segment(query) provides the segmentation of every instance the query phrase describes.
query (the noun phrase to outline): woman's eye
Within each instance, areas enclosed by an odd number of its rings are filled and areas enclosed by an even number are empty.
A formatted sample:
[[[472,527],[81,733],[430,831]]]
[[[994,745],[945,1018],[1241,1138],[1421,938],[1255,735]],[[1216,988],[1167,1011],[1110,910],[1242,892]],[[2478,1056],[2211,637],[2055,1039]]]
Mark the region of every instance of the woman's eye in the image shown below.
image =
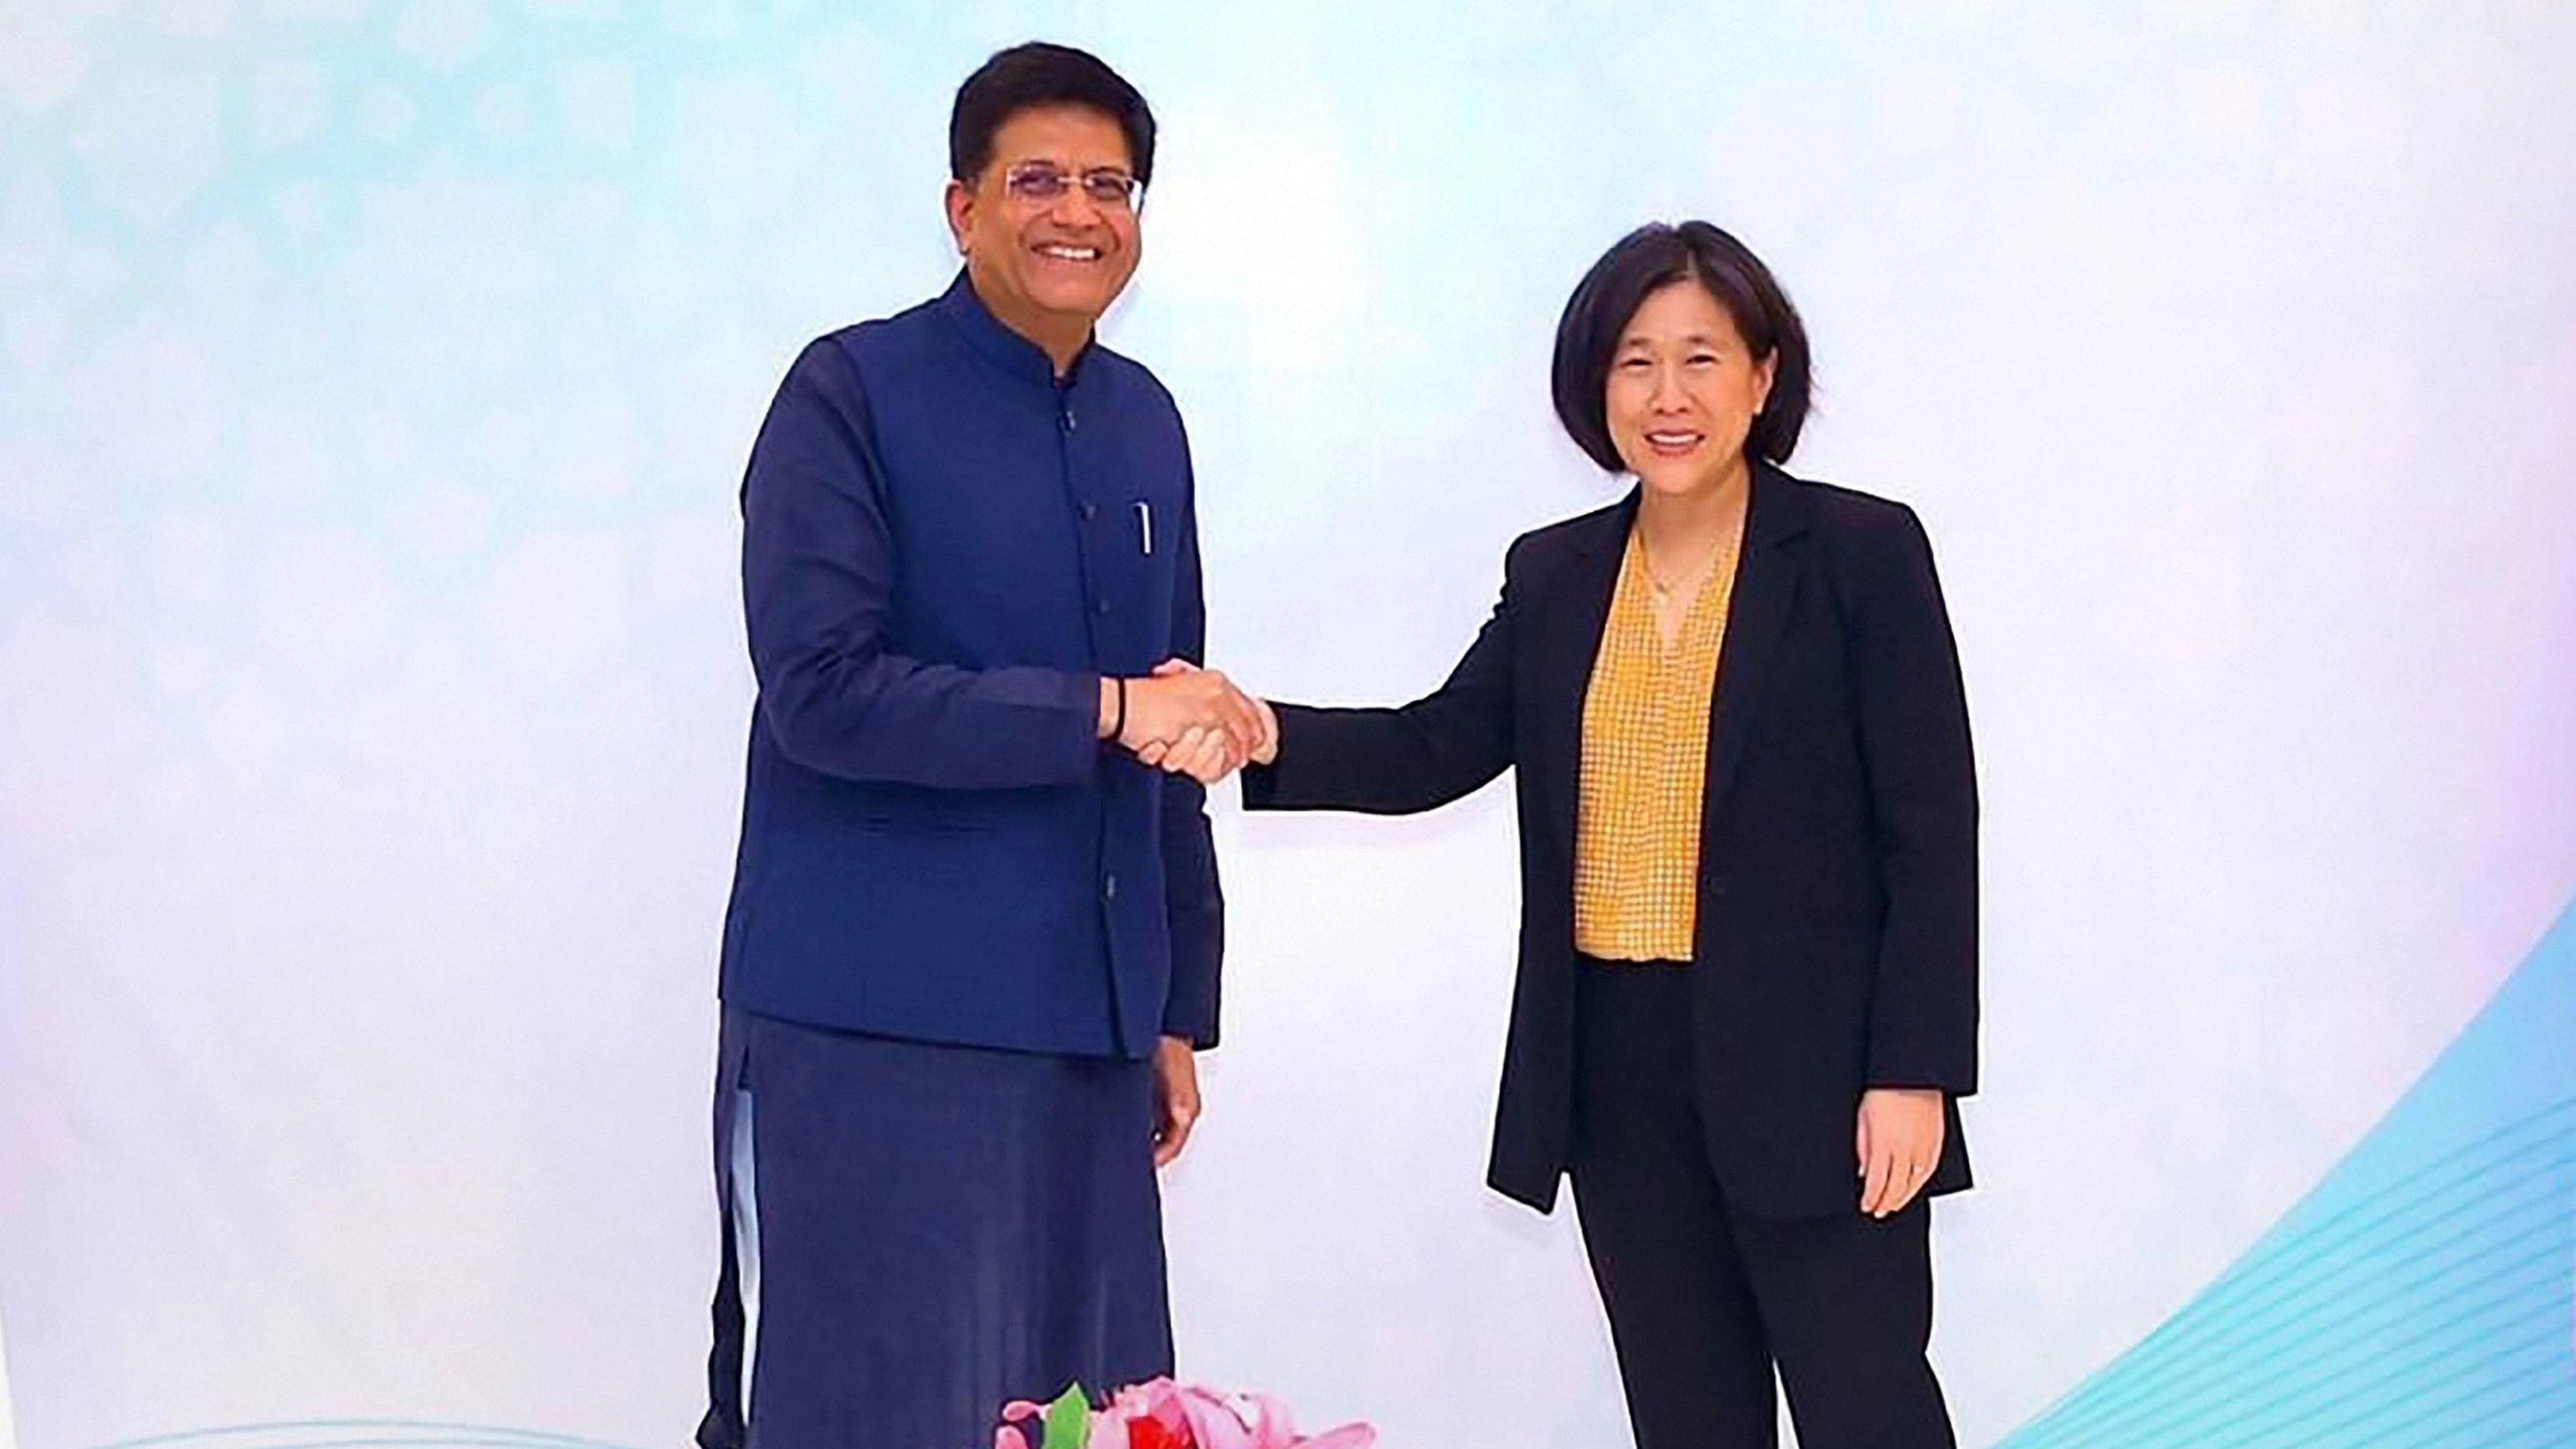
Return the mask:
[[[1621,360],[1618,365],[1621,370],[1633,373],[1644,371],[1651,366],[1650,360],[1640,357],[1629,357]]]

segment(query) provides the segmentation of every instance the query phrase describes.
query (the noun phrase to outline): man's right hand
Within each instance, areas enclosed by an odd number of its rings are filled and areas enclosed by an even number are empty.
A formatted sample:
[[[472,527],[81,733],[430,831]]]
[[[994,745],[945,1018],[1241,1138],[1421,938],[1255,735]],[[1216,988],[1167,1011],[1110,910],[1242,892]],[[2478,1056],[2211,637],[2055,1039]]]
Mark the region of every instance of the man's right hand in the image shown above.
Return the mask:
[[[1276,761],[1279,749],[1279,726],[1273,706],[1257,696],[1247,696],[1259,719],[1258,733],[1249,743],[1240,742],[1225,729],[1194,725],[1175,743],[1148,742],[1137,748],[1134,755],[1142,762],[1175,774],[1187,774],[1204,785],[1213,785],[1252,762],[1266,766]],[[1156,668],[1157,678],[1195,669],[1183,660],[1171,660]]]
[[[1123,722],[1118,719],[1115,681],[1104,681],[1102,723],[1104,738],[1115,722],[1117,743],[1157,765],[1196,730],[1200,742],[1221,737],[1222,750],[1194,748],[1186,752],[1199,767],[1187,771],[1209,783],[1240,767],[1244,760],[1267,748],[1272,729],[1267,712],[1222,673],[1175,660],[1158,667],[1152,676],[1124,680],[1126,698]]]

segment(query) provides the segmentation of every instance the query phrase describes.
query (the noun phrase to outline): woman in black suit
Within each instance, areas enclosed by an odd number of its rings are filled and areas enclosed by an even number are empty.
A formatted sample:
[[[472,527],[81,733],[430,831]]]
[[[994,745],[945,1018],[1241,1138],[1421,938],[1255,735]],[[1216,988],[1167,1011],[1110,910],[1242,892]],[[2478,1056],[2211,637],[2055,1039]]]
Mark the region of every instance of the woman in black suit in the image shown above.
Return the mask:
[[[1809,404],[1809,349],[1797,314],[1763,263],[1723,230],[1691,222],[1640,228],[1599,259],[1571,298],[1555,340],[1554,404],[1571,437],[1605,469],[1637,480],[1619,504],[1523,536],[1509,550],[1499,605],[1445,685],[1402,709],[1326,709],[1281,705],[1244,778],[1246,807],[1404,813],[1442,806],[1516,767],[1523,896],[1518,972],[1489,1180],[1498,1191],[1547,1212],[1565,1172],[1610,1324],[1637,1443],[1645,1449],[1773,1444],[1775,1365],[1804,1449],[1952,1445],[1944,1402],[1925,1355],[1933,1306],[1926,1198],[1969,1185],[1955,1102],[1976,1089],[1976,794],[1961,674],[1925,531],[1906,506],[1783,473]]]

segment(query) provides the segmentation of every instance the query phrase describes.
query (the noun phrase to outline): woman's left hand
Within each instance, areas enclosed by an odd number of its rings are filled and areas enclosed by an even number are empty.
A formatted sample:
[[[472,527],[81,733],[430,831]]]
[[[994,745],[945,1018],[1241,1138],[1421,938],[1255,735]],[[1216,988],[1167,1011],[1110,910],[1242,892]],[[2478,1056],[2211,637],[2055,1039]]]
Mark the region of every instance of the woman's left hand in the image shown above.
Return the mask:
[[[1858,1113],[1856,1142],[1863,1214],[1882,1219],[1903,1209],[1914,1199],[1939,1162],[1944,1136],[1944,1093],[1936,1088],[1871,1088],[1864,1093]]]

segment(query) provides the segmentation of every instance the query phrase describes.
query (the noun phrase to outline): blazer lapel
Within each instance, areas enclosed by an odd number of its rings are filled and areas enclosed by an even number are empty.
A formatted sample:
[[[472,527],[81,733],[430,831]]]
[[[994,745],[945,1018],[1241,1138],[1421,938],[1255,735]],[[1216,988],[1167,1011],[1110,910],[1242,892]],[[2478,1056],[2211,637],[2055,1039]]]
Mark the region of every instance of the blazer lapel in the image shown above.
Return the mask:
[[[1715,684],[1702,810],[1703,839],[1716,820],[1745,746],[1751,714],[1787,623],[1802,570],[1804,550],[1798,543],[1808,529],[1808,503],[1795,481],[1768,464],[1754,465],[1745,533]]]
[[[1532,644],[1533,675],[1531,697],[1540,715],[1535,760],[1543,763],[1548,823],[1565,860],[1573,859],[1578,802],[1582,720],[1586,694],[1640,497],[1634,489],[1620,504],[1600,514],[1572,538],[1573,553],[1549,581],[1544,598],[1533,611],[1539,626]]]

